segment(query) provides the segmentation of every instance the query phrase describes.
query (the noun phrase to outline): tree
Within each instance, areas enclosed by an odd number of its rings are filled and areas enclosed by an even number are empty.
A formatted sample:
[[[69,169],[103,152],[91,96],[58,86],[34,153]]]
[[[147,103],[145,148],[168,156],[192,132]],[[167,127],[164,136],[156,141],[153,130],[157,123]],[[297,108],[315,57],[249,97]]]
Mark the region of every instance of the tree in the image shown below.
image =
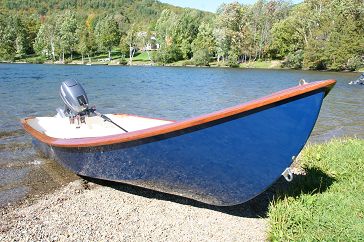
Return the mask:
[[[209,63],[210,57],[214,54],[215,50],[215,39],[213,35],[213,30],[209,23],[202,22],[199,28],[199,31],[197,36],[192,43],[193,58],[194,62],[198,65],[205,65]]]
[[[327,10],[331,16],[334,15],[336,20],[333,24],[331,20],[331,31],[328,36],[327,43],[325,50],[325,56],[327,60],[327,65],[328,69],[337,70],[353,70],[354,66],[357,68],[364,64],[364,58],[361,64],[354,60],[357,60],[364,55],[364,6],[358,2],[360,1],[351,0],[337,1],[336,0],[327,7]]]
[[[86,19],[85,25],[80,27],[77,32],[78,37],[77,52],[81,54],[82,62],[83,64],[84,62],[84,55],[88,55],[89,62],[91,63],[91,59],[90,55],[92,55],[96,52],[97,48],[96,46],[95,39],[92,27],[92,25]]]
[[[71,61],[72,59],[72,52],[75,50],[79,40],[79,36],[77,34],[77,28],[78,30],[77,21],[74,13],[70,11],[66,11],[62,16],[61,14],[62,22],[60,26],[60,43],[62,50],[62,62],[64,62],[64,55],[67,54],[71,54]]]
[[[204,48],[203,49],[199,49],[194,51],[193,56],[193,63],[198,66],[208,66],[209,64],[210,59],[210,55],[208,51],[208,49]]]
[[[118,43],[120,39],[120,37],[117,24],[116,23],[111,16],[107,16],[106,17],[99,20],[96,25],[95,30],[96,41],[98,45],[100,51],[108,51],[108,56],[110,61],[111,59],[111,53],[112,47],[116,46]]]
[[[309,1],[303,3],[309,11],[313,13],[312,19],[316,24],[311,26],[304,50],[304,67],[311,69],[325,69],[340,70],[349,69],[348,62],[357,56],[364,56],[364,19],[364,11],[361,4],[357,1],[353,0],[340,1],[334,0],[332,1],[319,1],[321,2]]]
[[[57,54],[60,58],[61,57],[60,52],[61,54],[60,36],[59,34],[60,32],[60,25],[58,20],[57,22],[57,20],[59,16],[55,15],[49,15],[39,29],[34,45],[34,49],[36,53],[49,57],[50,55],[53,61],[54,61]]]
[[[16,47],[15,43],[17,36],[16,38],[16,33],[15,29],[11,26],[11,17],[6,15],[0,14],[0,58],[6,60],[13,60],[15,56],[16,51]]]
[[[289,54],[297,51],[304,48],[305,43],[304,41],[304,37],[299,29],[297,29],[300,25],[294,17],[290,16],[289,17],[275,24],[272,29],[272,37],[273,39],[271,47],[271,52],[274,57],[279,58],[283,58]]]
[[[236,51],[237,48],[232,49],[233,40],[236,43],[240,42],[237,38],[241,36],[238,33],[240,29],[241,17],[241,8],[240,4],[236,2],[237,3],[226,4],[222,4],[219,8],[217,12],[217,17],[215,23],[215,28],[214,33],[216,41],[216,48],[218,57],[217,58],[219,62],[221,57],[225,62],[225,58],[232,55],[232,51]],[[235,53],[236,56],[240,53]]]
[[[26,54],[31,54],[35,53],[34,46],[35,40],[37,36],[37,34],[41,25],[38,15],[33,14],[29,16],[28,16],[23,19],[23,23],[25,27],[26,31],[26,41],[25,46],[26,50]]]
[[[164,64],[175,62],[182,59],[182,54],[180,48],[174,44],[169,44],[171,45],[161,47],[159,51],[156,53],[155,60]]]
[[[131,24],[130,20],[124,13],[120,12],[121,13],[117,13],[114,15],[114,19],[118,26],[119,30],[119,31],[121,34],[125,34],[128,30],[129,29]]]
[[[125,35],[121,37],[119,46],[121,54],[125,56],[129,56],[130,54],[130,48],[128,44],[128,42],[126,38],[126,35]]]
[[[181,50],[184,59],[190,59],[192,56],[192,52],[191,45],[193,41],[196,37],[198,33],[201,20],[201,13],[195,10],[186,9],[178,19],[177,23],[172,30],[172,35],[173,41]]]
[[[318,1],[308,0],[303,3],[293,8],[289,16],[273,26],[273,42],[271,50],[274,55],[279,58],[286,56],[285,63],[298,63],[292,66],[298,66],[303,56],[303,68],[310,69],[325,69],[340,70],[358,68],[360,65],[360,57],[364,55],[364,10],[360,1],[352,0],[322,0]]]
[[[180,47],[175,44],[175,31],[178,19],[177,15],[171,11],[166,9],[162,11],[160,18],[157,21],[155,29],[156,29],[157,40],[160,45],[160,48],[154,57],[157,62],[160,62],[165,64],[177,61],[183,58]]]
[[[282,64],[283,67],[295,69],[301,69],[303,65],[303,53],[302,49],[300,49],[295,52],[291,52],[287,54]]]
[[[21,18],[17,16],[12,16],[14,17],[11,17],[10,25],[11,24],[15,31],[16,37],[15,41],[16,55],[18,56],[22,56],[26,54],[27,50],[28,39],[27,38],[28,36],[26,27],[25,27]]]
[[[225,61],[225,57],[227,57],[228,52],[230,48],[230,39],[228,35],[227,30],[226,28],[215,28],[213,33],[216,41],[216,49],[217,59],[218,63],[222,58],[222,61]]]
[[[79,38],[78,36],[79,40],[77,47],[77,51],[81,54],[82,62],[83,65],[84,63],[84,55],[88,53],[89,49],[88,42],[88,33],[87,29],[80,29],[78,32]]]
[[[157,40],[160,45],[168,45],[172,44],[174,28],[177,23],[177,15],[173,12],[167,9],[166,9],[164,10],[163,10],[158,20],[157,21],[155,28],[157,37]]]
[[[137,35],[136,28],[134,25],[128,30],[127,35],[125,39],[126,43],[129,47],[129,62],[130,66],[132,64],[132,60],[137,49],[137,41],[138,37]]]

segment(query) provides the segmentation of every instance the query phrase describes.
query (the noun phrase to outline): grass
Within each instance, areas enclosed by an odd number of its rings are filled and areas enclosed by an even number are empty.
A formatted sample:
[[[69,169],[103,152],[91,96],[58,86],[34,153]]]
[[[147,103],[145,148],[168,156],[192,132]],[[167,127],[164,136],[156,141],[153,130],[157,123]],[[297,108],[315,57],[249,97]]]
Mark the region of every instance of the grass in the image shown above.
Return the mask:
[[[20,62],[35,63],[43,63],[47,60],[44,57],[33,54],[32,55],[28,55],[24,57],[18,58],[14,61]]]
[[[138,54],[137,52],[133,58],[133,61],[150,61],[149,56],[148,58],[148,53],[146,52],[138,52]],[[151,55],[152,55],[151,51],[150,54]]]
[[[94,56],[92,56],[92,59],[96,61],[98,61],[100,59],[104,59],[104,60],[108,58],[108,53],[102,53],[98,54]],[[122,53],[120,51],[116,50],[112,50],[111,53],[111,58],[114,59],[120,59],[122,57]]]
[[[277,60],[272,60],[270,61],[253,61],[239,64],[239,66],[237,67],[244,68],[253,68],[272,69],[281,69],[281,61]],[[228,63],[214,61],[210,63],[210,66],[215,67],[228,67],[227,64]]]
[[[301,176],[294,180],[295,184],[290,185],[291,190],[283,192],[271,203],[268,212],[270,227],[268,238],[272,241],[356,241],[363,240],[364,236],[364,140],[347,138],[348,139],[334,140],[324,144],[320,144],[310,145],[304,149],[299,161],[306,174]]]
[[[146,52],[137,52],[133,58],[133,61],[140,62],[150,62],[149,58],[148,57],[148,53]],[[109,61],[104,61],[108,58],[108,54],[102,53],[100,54],[98,54],[92,57],[92,60],[97,63],[98,62],[100,62],[100,60],[103,60],[103,62],[107,62]],[[112,60],[119,60],[123,58],[123,54],[118,49],[114,49],[111,53]],[[124,55],[124,60],[127,61],[129,60],[129,57],[125,57]],[[74,60],[77,60],[75,57]]]
[[[167,64],[165,65],[168,66],[175,66],[179,67],[184,66],[195,66],[193,62],[190,60],[181,60],[179,61]]]
[[[273,69],[277,69],[281,68],[281,64],[280,61],[252,61],[254,62],[241,63],[239,66],[243,68],[256,68]]]

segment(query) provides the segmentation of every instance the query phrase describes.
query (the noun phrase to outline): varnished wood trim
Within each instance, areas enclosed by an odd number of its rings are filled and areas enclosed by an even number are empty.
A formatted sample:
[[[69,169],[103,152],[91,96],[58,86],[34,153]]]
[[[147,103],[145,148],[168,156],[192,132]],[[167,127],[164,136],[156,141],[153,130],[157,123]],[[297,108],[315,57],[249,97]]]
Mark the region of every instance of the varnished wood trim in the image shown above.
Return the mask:
[[[164,125],[142,130],[120,134],[101,137],[64,139],[52,138],[32,128],[27,122],[30,118],[26,118],[21,121],[25,130],[40,141],[52,146],[61,147],[89,147],[109,145],[119,143],[127,142],[169,133],[180,130],[210,122],[259,108],[294,97],[320,89],[322,89],[327,94],[336,83],[336,80],[327,80],[307,84],[290,88],[277,92],[265,97],[232,107],[208,114]]]

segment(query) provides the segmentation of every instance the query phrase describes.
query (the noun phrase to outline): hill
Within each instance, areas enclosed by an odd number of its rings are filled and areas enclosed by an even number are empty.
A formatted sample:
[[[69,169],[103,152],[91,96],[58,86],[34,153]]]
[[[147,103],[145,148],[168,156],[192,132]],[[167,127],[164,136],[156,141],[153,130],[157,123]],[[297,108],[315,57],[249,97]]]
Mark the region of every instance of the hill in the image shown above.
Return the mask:
[[[25,14],[31,14],[43,16],[66,10],[72,10],[76,12],[81,16],[86,16],[91,14],[102,15],[119,15],[122,19],[126,26],[125,31],[131,23],[144,28],[152,28],[155,24],[163,10],[167,9],[176,13],[176,14],[180,14],[185,10],[183,8],[160,2],[156,0],[47,0],[35,0],[31,1],[17,0],[2,0],[0,3],[0,7],[1,13],[13,12]],[[207,16],[212,16],[212,14],[210,13],[197,10]]]

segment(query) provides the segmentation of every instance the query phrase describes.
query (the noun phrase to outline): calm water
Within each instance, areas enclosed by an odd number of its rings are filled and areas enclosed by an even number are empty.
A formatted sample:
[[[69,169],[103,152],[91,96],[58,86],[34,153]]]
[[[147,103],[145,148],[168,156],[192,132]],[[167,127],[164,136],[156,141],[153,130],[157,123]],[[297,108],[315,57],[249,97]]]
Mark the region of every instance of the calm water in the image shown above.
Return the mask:
[[[63,106],[58,93],[60,82],[66,79],[75,79],[81,82],[86,90],[91,104],[95,104],[100,112],[107,113],[128,113],[177,120],[214,111],[257,98],[285,88],[297,85],[302,78],[309,82],[325,79],[336,79],[338,82],[334,89],[326,99],[322,108],[318,122],[310,138],[311,142],[322,142],[333,137],[348,136],[356,136],[364,139],[364,87],[346,84],[360,75],[356,73],[314,72],[304,71],[202,68],[131,67],[105,66],[83,66],[0,64],[0,107],[0,206],[24,197],[30,193],[37,194],[50,190],[76,177],[59,167],[55,162],[49,161],[39,156],[32,148],[30,136],[24,133],[19,122],[20,118],[31,116],[53,116],[57,107]]]

